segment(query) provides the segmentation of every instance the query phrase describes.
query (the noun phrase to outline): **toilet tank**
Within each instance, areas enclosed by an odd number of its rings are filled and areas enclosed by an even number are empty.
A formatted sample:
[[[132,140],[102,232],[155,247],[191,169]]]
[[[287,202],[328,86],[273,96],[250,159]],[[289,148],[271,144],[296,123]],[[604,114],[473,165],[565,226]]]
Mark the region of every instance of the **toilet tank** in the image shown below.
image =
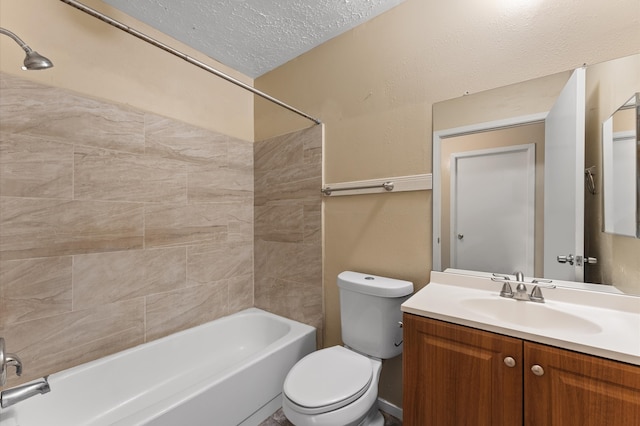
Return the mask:
[[[338,274],[337,283],[339,288],[342,338],[345,345],[361,353],[378,358],[385,359],[394,357],[402,353],[402,329],[400,325],[402,319],[401,304],[413,293],[413,284],[407,281],[349,271]]]

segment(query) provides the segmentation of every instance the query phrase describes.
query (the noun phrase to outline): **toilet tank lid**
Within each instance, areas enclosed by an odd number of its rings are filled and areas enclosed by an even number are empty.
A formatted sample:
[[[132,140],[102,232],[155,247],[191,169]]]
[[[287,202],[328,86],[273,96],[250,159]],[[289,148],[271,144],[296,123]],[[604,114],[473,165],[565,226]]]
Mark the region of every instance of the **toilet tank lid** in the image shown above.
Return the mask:
[[[343,271],[338,276],[337,283],[339,288],[365,294],[376,296],[393,298],[406,296],[413,292],[413,283],[408,281],[350,271]]]

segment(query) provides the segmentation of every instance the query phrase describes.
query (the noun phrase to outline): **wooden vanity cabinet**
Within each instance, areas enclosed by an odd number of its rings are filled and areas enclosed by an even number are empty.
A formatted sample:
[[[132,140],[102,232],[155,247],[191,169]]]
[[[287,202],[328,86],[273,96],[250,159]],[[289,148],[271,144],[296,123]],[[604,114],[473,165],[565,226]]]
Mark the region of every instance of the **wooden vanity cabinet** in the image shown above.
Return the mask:
[[[523,397],[522,366],[523,349],[521,340],[404,313],[403,323],[404,344],[403,367],[403,425],[408,426],[474,425],[481,426],[505,426],[522,425],[522,401]],[[513,361],[512,368],[505,364],[505,359],[510,357]]]
[[[559,425],[594,426],[640,426],[640,367],[530,342],[524,342],[524,358],[526,363],[524,371],[525,425]]]
[[[579,426],[640,426],[640,367],[534,343],[514,338],[404,313],[403,400],[404,426],[474,425]]]

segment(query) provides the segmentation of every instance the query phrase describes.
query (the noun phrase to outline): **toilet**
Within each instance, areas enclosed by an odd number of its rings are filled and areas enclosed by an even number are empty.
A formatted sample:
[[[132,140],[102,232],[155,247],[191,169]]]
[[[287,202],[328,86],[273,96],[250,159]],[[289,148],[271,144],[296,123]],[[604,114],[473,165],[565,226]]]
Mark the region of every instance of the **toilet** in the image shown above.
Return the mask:
[[[342,338],[345,346],[334,346],[311,353],[294,365],[285,379],[283,389],[283,411],[288,420],[296,426],[383,426],[384,420],[377,406],[378,384],[383,360],[400,355],[402,351],[401,305],[413,292],[412,282],[349,271],[338,274],[337,283],[339,288]]]

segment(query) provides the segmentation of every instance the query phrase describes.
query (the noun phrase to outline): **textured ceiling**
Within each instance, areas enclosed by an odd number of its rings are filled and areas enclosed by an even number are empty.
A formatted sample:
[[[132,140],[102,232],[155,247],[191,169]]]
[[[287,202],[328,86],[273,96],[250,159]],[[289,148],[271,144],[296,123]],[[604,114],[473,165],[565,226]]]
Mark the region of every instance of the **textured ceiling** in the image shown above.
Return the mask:
[[[104,0],[105,2],[222,63],[248,76],[255,78],[281,65],[324,42],[392,8],[405,0],[136,0]]]

